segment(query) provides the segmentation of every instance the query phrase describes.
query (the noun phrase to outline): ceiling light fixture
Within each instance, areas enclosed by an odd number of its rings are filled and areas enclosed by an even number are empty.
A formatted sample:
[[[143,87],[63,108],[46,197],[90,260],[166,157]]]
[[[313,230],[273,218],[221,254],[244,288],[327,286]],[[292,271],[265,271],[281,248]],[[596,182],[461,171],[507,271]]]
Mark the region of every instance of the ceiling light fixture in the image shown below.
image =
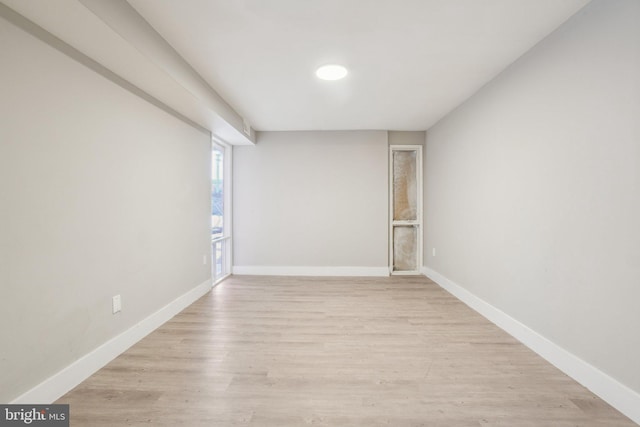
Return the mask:
[[[343,66],[334,64],[326,65],[320,67],[316,70],[316,74],[318,78],[325,80],[338,80],[344,78],[348,73],[347,69]]]

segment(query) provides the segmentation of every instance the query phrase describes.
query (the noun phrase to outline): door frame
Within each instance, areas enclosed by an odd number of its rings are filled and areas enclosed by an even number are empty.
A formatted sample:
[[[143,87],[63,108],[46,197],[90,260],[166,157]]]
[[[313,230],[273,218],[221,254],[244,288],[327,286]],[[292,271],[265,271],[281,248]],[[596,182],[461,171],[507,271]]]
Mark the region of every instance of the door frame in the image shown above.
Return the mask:
[[[389,241],[389,273],[392,275],[417,275],[421,274],[421,267],[423,263],[423,181],[423,168],[422,145],[389,145]],[[416,189],[417,193],[416,198],[416,220],[402,220],[394,221],[394,196],[393,191],[394,187],[393,183],[394,179],[393,170],[393,154],[397,151],[416,151]],[[394,270],[394,256],[393,237],[394,227],[398,226],[412,226],[417,228],[416,269],[409,271],[400,271]]]

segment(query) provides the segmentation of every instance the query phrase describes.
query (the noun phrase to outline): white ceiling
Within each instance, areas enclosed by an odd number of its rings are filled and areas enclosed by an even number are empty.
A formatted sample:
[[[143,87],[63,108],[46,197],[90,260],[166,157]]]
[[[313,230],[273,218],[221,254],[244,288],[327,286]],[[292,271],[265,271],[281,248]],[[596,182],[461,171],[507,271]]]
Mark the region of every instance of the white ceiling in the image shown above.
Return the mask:
[[[428,128],[470,96],[585,5],[587,0],[219,0],[127,0],[200,74],[213,88],[258,130],[325,130],[366,129],[423,130]],[[319,81],[314,74],[316,67],[328,63],[344,64],[349,70],[348,78],[335,82]]]

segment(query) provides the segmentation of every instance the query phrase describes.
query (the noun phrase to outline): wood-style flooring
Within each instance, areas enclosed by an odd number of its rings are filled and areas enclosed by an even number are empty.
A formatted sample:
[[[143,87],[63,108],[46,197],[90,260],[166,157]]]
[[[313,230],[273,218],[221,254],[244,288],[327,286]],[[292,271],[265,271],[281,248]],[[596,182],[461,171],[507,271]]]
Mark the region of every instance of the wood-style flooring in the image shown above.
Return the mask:
[[[487,320],[424,277],[356,278],[320,278],[233,276],[221,284],[56,402],[70,404],[71,426],[233,426],[431,426],[495,426],[508,427],[531,426],[631,426],[635,424]]]

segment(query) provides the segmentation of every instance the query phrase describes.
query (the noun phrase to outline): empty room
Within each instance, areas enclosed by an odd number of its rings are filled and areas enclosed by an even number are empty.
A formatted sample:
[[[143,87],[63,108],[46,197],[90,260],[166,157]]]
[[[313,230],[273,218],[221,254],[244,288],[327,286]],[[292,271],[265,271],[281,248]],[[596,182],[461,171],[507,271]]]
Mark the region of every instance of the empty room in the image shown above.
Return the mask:
[[[233,426],[635,426],[640,420],[640,0],[0,0],[0,426]]]

